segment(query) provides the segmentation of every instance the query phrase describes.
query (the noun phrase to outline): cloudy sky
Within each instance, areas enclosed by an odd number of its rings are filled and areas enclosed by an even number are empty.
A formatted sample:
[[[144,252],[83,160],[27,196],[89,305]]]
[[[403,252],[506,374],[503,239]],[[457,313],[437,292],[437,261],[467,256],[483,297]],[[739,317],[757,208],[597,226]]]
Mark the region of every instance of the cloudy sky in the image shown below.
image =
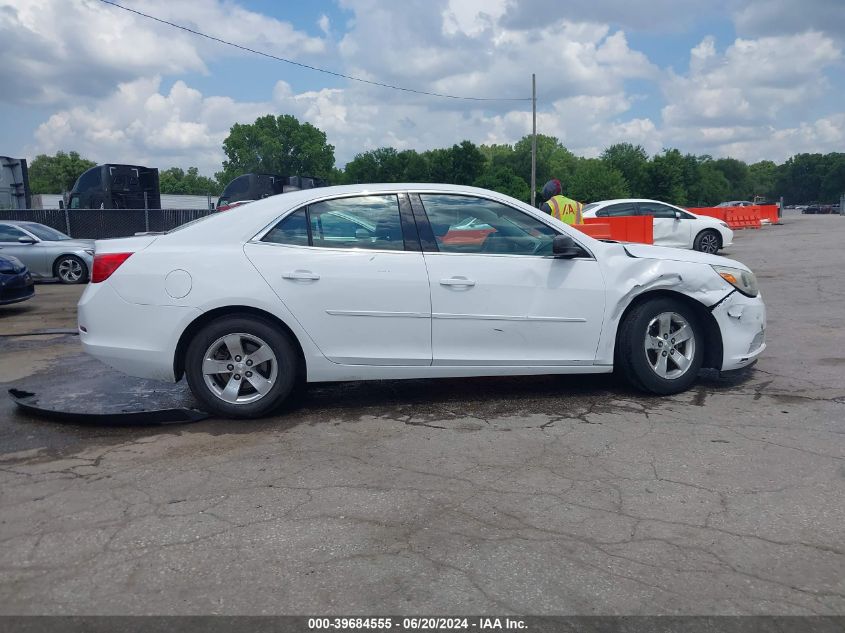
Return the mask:
[[[685,152],[780,161],[800,151],[845,151],[845,8],[840,0],[376,0],[122,0],[124,5],[254,49],[347,74],[416,89],[471,97],[530,98],[530,74],[538,75],[538,131],[556,136],[577,155],[594,156],[611,143],[623,141],[642,144],[650,153],[674,146]],[[443,99],[365,85],[256,56],[162,25],[95,0],[0,0],[0,39],[4,52],[0,72],[0,154],[31,157],[38,153],[72,149],[96,161],[185,167],[196,164],[208,176],[220,168],[223,139],[234,122],[248,122],[265,113],[290,113],[325,130],[341,166],[360,151],[385,146],[422,149],[449,145],[466,138],[478,143],[512,143],[531,130],[530,102]]]

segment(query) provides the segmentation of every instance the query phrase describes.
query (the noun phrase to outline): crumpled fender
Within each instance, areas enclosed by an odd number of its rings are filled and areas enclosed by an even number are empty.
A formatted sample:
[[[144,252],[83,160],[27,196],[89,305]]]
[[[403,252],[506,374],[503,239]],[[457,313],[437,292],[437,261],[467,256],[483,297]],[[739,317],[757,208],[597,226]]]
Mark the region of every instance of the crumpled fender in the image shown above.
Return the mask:
[[[607,308],[604,325],[597,350],[596,364],[613,364],[615,340],[620,320],[627,307],[639,296],[657,290],[666,290],[679,293],[698,301],[706,308],[711,308],[733,292],[733,288],[717,275],[709,263],[684,261],[679,259],[648,258],[630,255],[623,244],[609,250],[603,261],[607,292],[606,297]],[[714,263],[721,263],[731,261],[716,257]]]

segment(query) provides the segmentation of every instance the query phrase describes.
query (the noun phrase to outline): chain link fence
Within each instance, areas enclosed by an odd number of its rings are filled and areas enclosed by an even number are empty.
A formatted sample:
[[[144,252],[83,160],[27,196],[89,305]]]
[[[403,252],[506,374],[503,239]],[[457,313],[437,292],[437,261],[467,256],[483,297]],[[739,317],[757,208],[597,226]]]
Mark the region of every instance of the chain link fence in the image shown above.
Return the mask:
[[[216,211],[205,209],[35,209],[20,210],[6,209],[0,211],[0,220],[13,220],[37,222],[54,228],[74,238],[99,239],[131,236],[136,233],[166,231],[196,219],[210,215]]]

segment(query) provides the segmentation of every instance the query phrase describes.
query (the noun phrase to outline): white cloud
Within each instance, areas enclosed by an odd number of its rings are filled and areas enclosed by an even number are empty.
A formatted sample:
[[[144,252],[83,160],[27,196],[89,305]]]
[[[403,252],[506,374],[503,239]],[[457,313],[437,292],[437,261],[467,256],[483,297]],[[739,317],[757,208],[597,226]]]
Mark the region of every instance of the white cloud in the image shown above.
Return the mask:
[[[94,106],[78,106],[57,112],[37,128],[35,134],[36,144],[30,153],[43,152],[52,153],[60,149],[74,148],[84,155],[99,162],[143,164],[165,168],[172,165],[187,166],[195,165],[208,175],[220,169],[222,154],[221,145],[231,125],[236,122],[249,122],[268,111],[268,104],[237,102],[227,97],[207,97],[178,80],[165,95],[159,91],[161,80],[157,78],[140,79],[120,84],[114,93]]]
[[[531,71],[538,75],[538,131],[559,137],[573,152],[592,157],[619,140],[641,144],[652,153],[667,145],[698,153],[731,154],[751,160],[781,159],[797,151],[842,147],[844,114],[806,113],[805,107],[825,94],[833,105],[828,68],[843,61],[839,42],[821,31],[738,39],[722,51],[711,36],[692,48],[687,72],[659,69],[645,54],[632,48],[624,31],[610,27],[609,6],[618,12],[616,23],[640,24],[633,4],[579,0],[565,11],[552,11],[546,0],[408,0],[400,6],[380,0],[338,0],[354,17],[337,43],[333,42],[333,25],[325,13],[316,21],[325,38],[314,38],[283,22],[247,11],[231,0],[198,0],[189,4],[151,0],[134,6],[171,20],[192,24],[215,35],[288,56],[336,54],[336,59],[321,64],[350,74],[435,92],[479,96],[529,96]],[[439,99],[349,82],[339,87],[299,92],[283,81],[265,87],[266,100],[248,102],[200,93],[182,78],[171,86],[160,77],[207,71],[219,56],[232,54],[229,49],[85,0],[74,3],[72,11],[56,1],[0,0],[0,36],[17,29],[43,46],[43,54],[14,40],[12,61],[0,71],[0,81],[12,66],[22,63],[41,101],[60,98],[66,103],[37,129],[31,152],[75,149],[98,161],[144,163],[161,167],[197,165],[207,175],[220,169],[223,140],[234,122],[250,122],[260,115],[290,113],[325,130],[341,165],[359,152],[386,145],[423,150],[469,139],[477,143],[511,143],[531,131],[530,102],[479,102]],[[632,78],[661,87],[664,104],[659,121],[640,108],[640,97],[630,92]],[[687,17],[699,15],[698,3],[649,0],[650,15],[675,5]],[[743,0],[732,0],[739,9],[756,6]]]
[[[841,42],[845,39],[845,8],[840,0],[737,0],[734,12],[734,19],[738,32],[747,36],[758,36],[788,34],[810,30],[823,33]]]
[[[573,94],[607,94],[619,92],[624,79],[656,77],[658,70],[643,54],[631,49],[623,32],[613,31],[605,25],[570,21],[563,12],[531,29],[511,30],[500,25],[504,3],[457,0],[407,0],[398,11],[374,0],[343,0],[343,5],[358,15],[353,29],[343,36],[338,49],[353,74],[401,85],[411,85],[424,90],[463,96],[486,97],[530,97],[530,75],[535,72],[541,81],[540,93],[547,102]]]
[[[828,87],[828,81],[824,73],[824,68],[842,59],[842,53],[830,38],[813,31],[797,35],[765,37],[754,40],[738,39],[721,55],[717,55],[713,38],[707,37],[691,51],[690,72],[684,76],[672,73],[664,86],[664,91],[668,104],[663,110],[664,121],[670,126],[690,124],[727,125],[762,120],[774,120],[783,109],[823,97]]]
[[[845,144],[845,113],[837,113],[810,121],[803,121],[794,126],[782,127],[767,125],[691,128],[684,132],[687,150],[711,154],[715,156],[728,156],[751,162],[756,162],[763,159],[781,162],[795,154],[804,152],[811,153],[841,152]]]
[[[317,22],[318,26],[323,33],[327,35],[330,33],[331,25],[329,17],[325,14],[321,14],[321,15]]]
[[[28,103],[60,103],[72,98],[102,97],[110,93],[118,83],[145,77],[208,71],[206,62],[227,55],[246,55],[239,51],[93,0],[0,0],[0,39],[4,47],[3,62],[0,66],[0,83],[4,86],[0,100]],[[308,36],[288,23],[247,10],[234,3],[221,0],[193,0],[189,2],[173,2],[169,0],[148,0],[144,2],[126,2],[128,6],[218,37],[291,58],[322,53],[327,48],[324,40]]]

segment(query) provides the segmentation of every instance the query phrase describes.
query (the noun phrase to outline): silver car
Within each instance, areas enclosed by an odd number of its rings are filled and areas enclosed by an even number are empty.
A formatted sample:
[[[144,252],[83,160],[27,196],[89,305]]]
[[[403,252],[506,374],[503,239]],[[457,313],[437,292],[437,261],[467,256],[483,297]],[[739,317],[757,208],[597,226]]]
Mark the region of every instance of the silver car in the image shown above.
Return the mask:
[[[0,225],[0,255],[10,255],[19,259],[27,266],[34,277],[45,278],[58,278],[62,283],[69,284],[85,283],[90,277],[93,262],[94,240],[73,239],[57,230],[39,223],[24,221],[1,220]]]

